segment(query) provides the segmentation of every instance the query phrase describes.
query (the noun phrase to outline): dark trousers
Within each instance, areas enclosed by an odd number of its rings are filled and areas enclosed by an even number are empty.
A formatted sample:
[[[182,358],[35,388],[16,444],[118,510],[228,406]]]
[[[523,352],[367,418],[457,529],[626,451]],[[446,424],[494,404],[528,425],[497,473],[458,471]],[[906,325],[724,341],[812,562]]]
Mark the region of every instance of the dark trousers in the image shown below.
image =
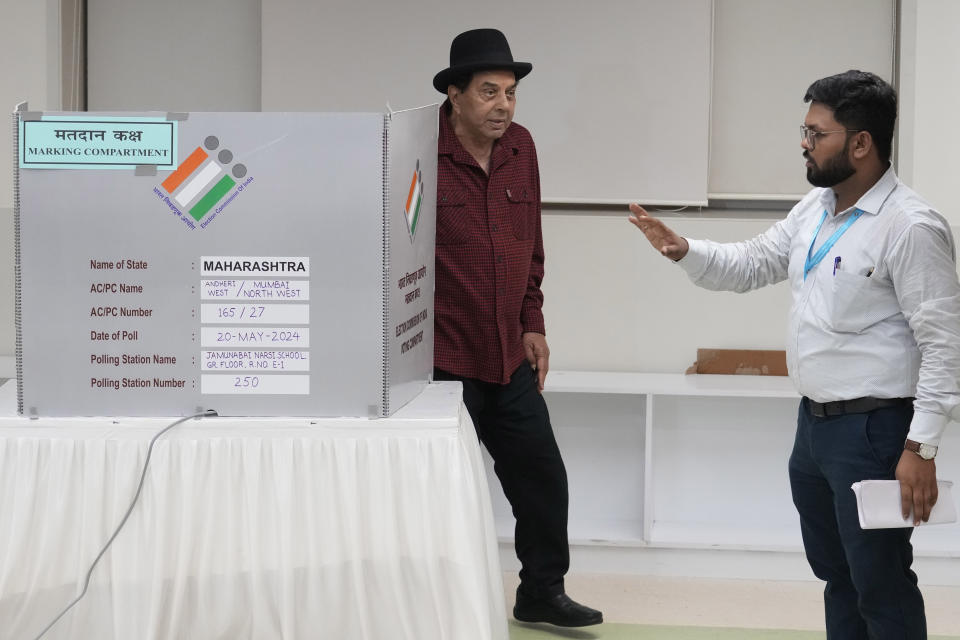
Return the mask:
[[[538,391],[535,373],[528,363],[523,363],[512,375],[508,384],[503,385],[455,376],[439,369],[435,370],[434,380],[456,380],[462,382],[464,402],[472,419],[479,438],[494,460],[494,469],[515,516],[515,549],[522,566],[520,573],[521,590],[534,597],[551,596],[564,591],[563,578],[569,567],[569,553],[567,533],[568,491],[566,471],[552,429],[545,400]]]
[[[877,409],[867,413],[818,418],[810,413],[806,400],[802,400],[799,409],[797,435],[788,466],[793,499],[800,516],[802,536],[807,559],[815,575],[826,582],[824,596],[827,639],[832,640],[921,640],[927,637],[923,599],[912,569],[911,528],[863,530],[859,525],[855,496],[850,487],[854,482],[869,479],[893,479],[913,413],[910,406]]]

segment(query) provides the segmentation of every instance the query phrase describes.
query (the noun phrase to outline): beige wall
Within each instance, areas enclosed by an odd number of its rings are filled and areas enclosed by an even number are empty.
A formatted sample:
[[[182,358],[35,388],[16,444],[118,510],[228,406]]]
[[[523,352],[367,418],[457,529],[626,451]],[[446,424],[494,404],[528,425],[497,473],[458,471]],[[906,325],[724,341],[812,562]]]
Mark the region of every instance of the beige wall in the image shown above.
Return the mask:
[[[712,293],[695,288],[680,271],[645,246],[638,232],[625,221],[625,210],[552,206],[544,211],[544,232],[548,263],[544,287],[548,335],[553,352],[554,369],[681,371],[693,361],[697,347],[782,348],[789,293],[785,284],[746,294]],[[960,136],[951,114],[960,112],[957,51],[950,31],[939,26],[956,23],[958,5],[951,0],[902,0],[904,28],[901,38],[901,139],[899,145],[901,174],[940,207],[955,226],[960,224],[960,207],[954,201],[950,168],[957,164],[950,155],[957,144],[942,142]],[[17,64],[6,64],[0,74],[0,103],[8,108],[27,98],[33,108],[55,108],[48,98],[58,96],[56,64],[47,62],[57,56],[55,32],[57,0],[7,4],[12,19],[0,21],[0,37],[16,55]],[[14,354],[12,187],[12,153],[0,154],[0,358]],[[683,234],[720,240],[740,240],[759,233],[784,212],[719,213],[674,215],[672,224]],[[2,148],[11,149],[11,126],[0,126]],[[259,87],[260,77],[250,79],[250,88]]]
[[[30,2],[16,2],[7,0],[4,5],[0,28],[0,40],[8,53],[5,64],[0,65],[0,109],[5,115],[0,130],[0,220],[0,357],[13,355],[15,350],[14,307],[14,237],[13,214],[13,123],[9,114],[18,102],[29,101],[31,108],[49,108],[50,86],[56,86],[56,70],[51,70],[48,62],[56,57],[56,37],[50,37],[51,22],[48,18],[55,16],[56,4],[45,0]]]
[[[547,210],[543,225],[547,261],[544,285],[546,325],[554,369],[660,372],[682,372],[695,360],[697,347],[783,349],[790,292],[786,283],[745,294],[706,291],[693,285],[683,271],[655,252],[639,231],[627,222],[627,211],[557,213]],[[668,223],[683,235],[723,241],[740,241],[764,231],[774,220],[720,219],[713,213],[711,218],[671,217]]]
[[[791,294],[787,282],[742,294],[706,291],[693,285],[683,271],[653,251],[640,232],[626,221],[626,212],[577,210],[560,212],[547,209],[543,221],[545,249],[547,254],[546,273],[543,285],[546,326],[551,352],[551,367],[558,370],[682,372],[695,360],[697,347],[767,349],[784,349],[786,324]],[[667,214],[669,224],[682,235],[725,242],[745,240],[767,229],[782,212],[745,213],[712,211],[704,216]],[[960,227],[953,226],[955,242],[960,243]]]
[[[960,111],[960,48],[957,44],[956,29],[960,21],[960,3],[955,0],[902,0],[901,75],[900,156],[903,176],[954,225],[960,225],[960,205],[957,201],[956,177],[958,166],[956,150],[960,145],[960,129],[957,125],[957,115]]]

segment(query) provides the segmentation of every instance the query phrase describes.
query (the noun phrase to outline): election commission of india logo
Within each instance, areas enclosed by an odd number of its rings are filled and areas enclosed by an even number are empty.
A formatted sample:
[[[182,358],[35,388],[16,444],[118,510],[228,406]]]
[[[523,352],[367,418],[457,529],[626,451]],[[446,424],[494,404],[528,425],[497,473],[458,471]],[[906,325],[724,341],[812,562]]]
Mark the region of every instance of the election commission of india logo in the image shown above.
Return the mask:
[[[404,211],[404,216],[410,237],[412,243],[415,237],[419,219],[419,215],[423,197],[423,190],[422,173],[420,169],[420,163],[418,158],[412,177]]]
[[[205,228],[254,178],[247,177],[247,167],[240,163],[233,163],[234,157],[232,151],[220,147],[220,141],[215,135],[208,135],[202,145],[195,148],[161,184],[160,188],[154,187],[154,192],[191,229],[198,227]]]

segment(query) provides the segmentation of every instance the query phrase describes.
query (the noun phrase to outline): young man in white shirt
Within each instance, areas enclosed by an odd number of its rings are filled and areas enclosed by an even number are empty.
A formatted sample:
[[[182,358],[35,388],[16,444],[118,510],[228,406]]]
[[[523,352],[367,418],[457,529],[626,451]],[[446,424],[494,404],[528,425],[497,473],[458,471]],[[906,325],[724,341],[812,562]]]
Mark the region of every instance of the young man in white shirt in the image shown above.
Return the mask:
[[[899,479],[904,518],[912,511],[915,524],[926,521],[937,498],[935,454],[947,421],[960,418],[960,289],[956,268],[956,252],[949,224],[925,201],[899,181],[889,162],[897,107],[895,90],[878,76],[860,71],[850,71],[813,82],[803,99],[811,103],[800,134],[808,181],[815,186],[784,219],[750,241],[724,244],[683,238],[635,204],[629,221],[642,230],[655,249],[681,266],[694,283],[707,289],[745,291],[789,279],[793,294],[787,337],[787,368],[801,396],[796,439],[789,466],[792,495],[799,512],[806,556],[815,574],[826,582],[824,594],[827,637],[831,640],[926,639],[924,604],[912,565],[911,528],[863,531],[859,525],[851,483],[867,479]]]

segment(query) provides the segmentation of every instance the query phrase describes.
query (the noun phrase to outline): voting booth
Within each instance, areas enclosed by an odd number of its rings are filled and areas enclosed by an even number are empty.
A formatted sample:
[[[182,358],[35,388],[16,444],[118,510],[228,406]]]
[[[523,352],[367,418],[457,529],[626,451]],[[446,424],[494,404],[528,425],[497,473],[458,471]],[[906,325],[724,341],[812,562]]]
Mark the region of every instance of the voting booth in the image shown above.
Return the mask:
[[[0,566],[0,616],[13,634],[32,637],[51,624],[49,638],[139,638],[147,628],[157,638],[237,636],[505,640],[508,635],[496,536],[480,447],[457,382],[428,383],[432,373],[438,106],[391,113],[37,113],[22,107],[15,115],[18,132],[15,191],[17,379],[0,386],[0,501],[0,547],[18,550]],[[104,540],[113,540],[78,606],[64,610]],[[171,418],[211,410],[218,414],[169,431]]]
[[[390,113],[35,113],[22,104],[16,113],[15,251],[18,411],[27,416],[191,415],[209,409],[232,416],[388,416],[423,390],[432,373],[437,106]]]

